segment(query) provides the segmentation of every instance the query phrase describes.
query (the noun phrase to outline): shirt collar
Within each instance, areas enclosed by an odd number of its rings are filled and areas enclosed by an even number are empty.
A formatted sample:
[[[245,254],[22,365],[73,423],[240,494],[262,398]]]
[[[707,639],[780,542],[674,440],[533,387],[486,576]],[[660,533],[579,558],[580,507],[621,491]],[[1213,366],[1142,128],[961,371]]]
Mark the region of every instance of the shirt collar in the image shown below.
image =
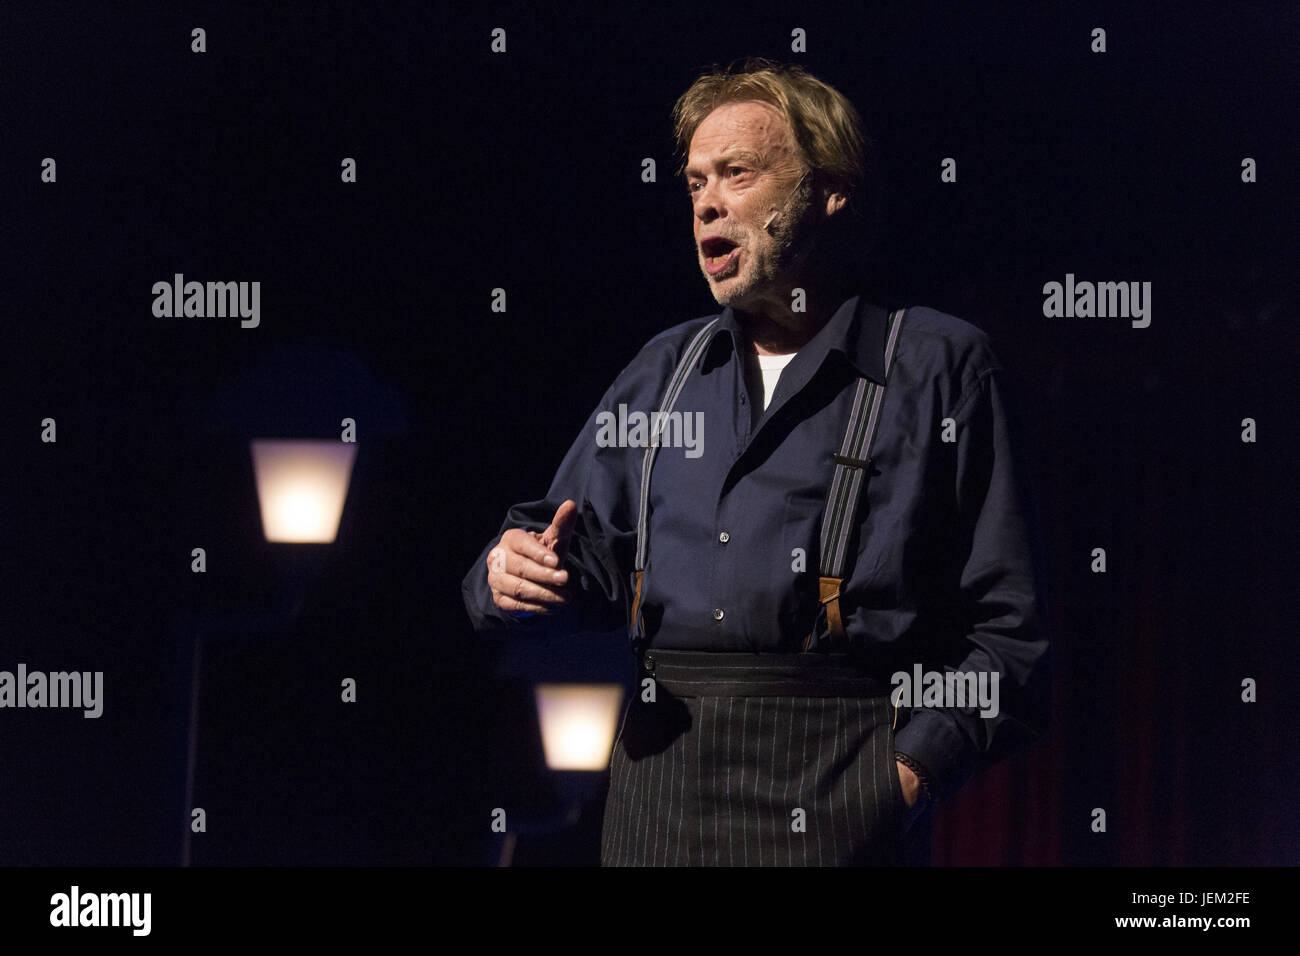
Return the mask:
[[[885,384],[884,355],[887,314],[882,308],[869,302],[861,294],[855,294],[840,304],[826,324],[800,349],[800,353],[808,352],[815,369],[830,352],[839,352],[858,373],[881,385]],[[702,368],[711,355],[721,361],[719,341],[726,342],[738,356],[744,343],[743,328],[733,309],[728,305],[722,312],[702,358]]]

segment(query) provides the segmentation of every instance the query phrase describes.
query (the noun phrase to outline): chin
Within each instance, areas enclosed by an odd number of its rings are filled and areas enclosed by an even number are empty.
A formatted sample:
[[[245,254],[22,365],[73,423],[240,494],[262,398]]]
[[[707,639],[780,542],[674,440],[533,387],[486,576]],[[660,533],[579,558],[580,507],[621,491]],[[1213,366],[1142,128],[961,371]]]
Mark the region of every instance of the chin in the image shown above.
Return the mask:
[[[739,276],[732,276],[717,283],[711,278],[706,275],[710,290],[717,303],[722,306],[735,306],[744,298],[747,288]]]
[[[720,290],[715,286],[710,288],[713,296],[718,305],[723,307],[732,306],[736,304],[738,297],[732,292],[725,290]]]

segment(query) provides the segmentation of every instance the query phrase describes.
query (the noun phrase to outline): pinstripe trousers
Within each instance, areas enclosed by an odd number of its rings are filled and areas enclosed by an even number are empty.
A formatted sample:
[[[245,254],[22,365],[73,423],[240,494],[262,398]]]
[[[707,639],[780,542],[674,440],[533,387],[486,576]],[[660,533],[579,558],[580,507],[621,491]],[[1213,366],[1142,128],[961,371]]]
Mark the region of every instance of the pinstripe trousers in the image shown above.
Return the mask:
[[[653,679],[654,701],[646,701],[640,684],[629,705],[610,760],[611,781],[602,834],[602,866],[773,866],[891,865],[906,862],[903,820],[906,809],[895,763],[888,685],[862,676],[838,654],[752,655],[650,651],[641,675]]]

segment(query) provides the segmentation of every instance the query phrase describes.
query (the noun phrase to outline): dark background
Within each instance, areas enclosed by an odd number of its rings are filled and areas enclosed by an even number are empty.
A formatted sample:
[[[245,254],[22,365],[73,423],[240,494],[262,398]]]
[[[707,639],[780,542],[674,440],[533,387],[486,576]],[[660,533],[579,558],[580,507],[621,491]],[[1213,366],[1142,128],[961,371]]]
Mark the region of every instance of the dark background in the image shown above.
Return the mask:
[[[1023,6],[750,4],[735,6],[454,4],[135,5],[5,3],[0,9],[0,360],[3,432],[0,669],[105,671],[105,714],[96,721],[58,710],[0,712],[0,864],[177,864],[183,854],[190,650],[204,633],[194,804],[209,814],[191,849],[194,864],[477,864],[495,859],[490,810],[543,819],[559,804],[540,757],[527,672],[502,666],[513,650],[469,631],[458,584],[512,502],[537,498],[599,395],[648,337],[669,325],[717,311],[691,252],[689,208],[673,160],[668,110],[702,67],[751,54],[799,61],[858,105],[878,149],[883,224],[867,283],[881,301],[934,306],[985,328],[1023,395],[1021,439],[1043,523],[1055,672],[1051,735],[967,788],[937,818],[936,863],[1293,864],[1297,862],[1295,375],[1298,348],[1296,62],[1300,17],[1293,3]],[[249,432],[334,435],[347,415],[358,418],[359,464],[337,544],[323,551],[299,614],[267,628],[296,560],[262,540],[246,444]],[[242,330],[237,319],[154,319],[151,286],[178,271],[193,279],[262,282],[262,326]],[[1153,323],[1042,317],[1043,282],[1152,281]],[[598,805],[570,836],[520,838],[515,863],[595,862]],[[310,371],[342,353],[344,388]],[[306,375],[285,372],[283,349],[309,349]],[[254,370],[269,360],[279,389],[257,389]],[[809,53],[789,54],[791,28],[807,29]],[[190,548],[207,548],[208,573],[190,573]],[[58,444],[38,441],[43,417],[58,419]],[[342,157],[358,160],[358,183],[339,182]],[[1108,53],[1089,52],[1092,27],[1107,29]],[[1090,573],[1091,548],[1107,549],[1108,573]],[[358,703],[340,703],[339,681],[357,679]],[[58,184],[39,181],[44,156],[58,160]],[[1257,159],[1259,182],[1240,182],[1242,157]],[[1258,681],[1258,704],[1239,701],[1243,677]],[[958,183],[939,182],[945,156],[958,159]],[[208,52],[190,53],[192,27],[206,28]],[[1108,832],[1090,832],[1091,808],[1107,809]],[[1257,419],[1258,443],[1240,442],[1242,418]],[[507,28],[507,54],[489,52],[495,26]],[[492,288],[507,289],[508,312],[490,311]],[[645,156],[657,160],[658,182],[640,182]]]

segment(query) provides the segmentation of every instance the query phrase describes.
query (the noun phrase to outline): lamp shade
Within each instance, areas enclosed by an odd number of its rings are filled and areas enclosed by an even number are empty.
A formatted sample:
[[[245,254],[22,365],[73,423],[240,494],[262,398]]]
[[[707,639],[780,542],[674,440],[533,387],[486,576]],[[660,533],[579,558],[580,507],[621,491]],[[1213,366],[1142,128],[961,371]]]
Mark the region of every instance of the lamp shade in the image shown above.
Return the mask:
[[[253,439],[251,447],[263,532],[268,542],[313,543],[332,543],[336,537],[357,450],[356,444],[332,440],[297,440]]]
[[[624,688],[617,684],[588,685],[566,684],[539,684],[536,688],[536,698],[546,763],[551,770],[577,770],[600,771],[606,767],[613,742]]]

